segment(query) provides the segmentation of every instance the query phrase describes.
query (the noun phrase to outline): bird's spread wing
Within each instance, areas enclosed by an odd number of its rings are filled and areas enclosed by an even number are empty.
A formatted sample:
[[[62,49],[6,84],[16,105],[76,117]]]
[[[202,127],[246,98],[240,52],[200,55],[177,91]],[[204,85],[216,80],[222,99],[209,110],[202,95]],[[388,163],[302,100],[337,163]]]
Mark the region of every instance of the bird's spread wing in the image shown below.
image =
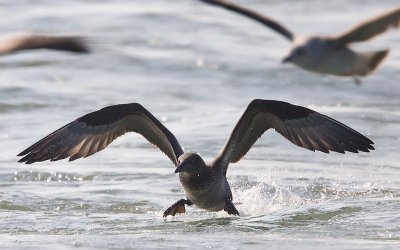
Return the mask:
[[[349,43],[365,41],[371,38],[384,32],[391,26],[398,27],[400,22],[400,8],[392,10],[357,25],[348,31],[342,34],[335,38],[333,38],[333,42],[337,45],[341,46],[345,45]]]
[[[259,22],[281,34],[289,40],[292,41],[294,40],[294,34],[286,28],[277,22],[269,18],[258,13],[230,2],[221,0],[200,0],[203,1],[203,2],[219,6],[238,13],[248,17]]]
[[[3,54],[24,50],[47,49],[68,51],[78,53],[88,53],[90,50],[84,38],[80,36],[75,36],[47,35],[31,33],[24,33],[22,34],[17,34],[5,37],[0,40],[0,53]]]
[[[69,157],[70,161],[83,157],[89,156],[103,149],[118,137],[128,132],[135,132],[144,136],[148,141],[156,146],[170,158],[176,166],[178,157],[184,153],[182,149],[174,135],[158,120],[140,104],[133,103],[131,104],[123,104],[111,106],[104,108],[81,117],[52,133],[23,151],[17,156],[25,156],[19,162],[31,163],[48,160],[54,161],[63,159]]]
[[[373,142],[361,134],[345,125],[333,119],[307,108],[279,101],[269,100],[253,100],[249,105],[235,127],[220,154],[213,164],[223,167],[225,174],[229,163],[233,163],[238,161],[245,155],[260,136],[267,130],[272,128],[296,145],[306,148],[313,151],[318,150],[326,153],[333,151],[343,153],[347,151],[356,153],[360,151],[368,152],[374,149]]]

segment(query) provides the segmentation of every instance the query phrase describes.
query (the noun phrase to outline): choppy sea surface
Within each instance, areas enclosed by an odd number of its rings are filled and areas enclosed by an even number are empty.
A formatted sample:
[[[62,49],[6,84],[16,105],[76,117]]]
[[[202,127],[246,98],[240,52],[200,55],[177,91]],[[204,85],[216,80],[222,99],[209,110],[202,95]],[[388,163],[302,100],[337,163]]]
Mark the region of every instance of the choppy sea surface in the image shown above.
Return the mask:
[[[196,249],[400,249],[400,30],[391,30],[378,38],[353,46],[359,50],[391,48],[391,53],[374,74],[364,79],[361,86],[354,85],[352,79],[312,74],[279,62],[289,50],[289,43],[279,35],[254,22],[224,10],[190,0],[90,1],[10,0],[0,1],[1,35],[19,31],[78,34],[86,35],[94,48],[92,54],[85,55],[48,51],[33,51],[0,57],[0,249],[180,249],[190,247]],[[88,158],[73,161],[46,162],[27,165],[17,163],[19,152],[51,132],[82,115],[111,104],[139,102],[164,123],[175,135],[186,150],[199,153],[210,162],[218,153],[248,103],[255,98],[282,100],[311,108],[339,120],[366,135],[375,142],[376,151],[361,154],[316,153],[295,146],[274,132],[267,132],[240,162],[229,167],[228,176],[240,217],[229,216],[225,212],[211,213],[189,206],[186,214],[164,219],[161,213],[184,194],[172,164],[165,156],[138,135],[130,134],[116,140],[107,149]],[[245,0],[237,2],[276,18],[297,33],[306,35],[340,33],[360,21],[399,5],[398,0],[373,1]]]

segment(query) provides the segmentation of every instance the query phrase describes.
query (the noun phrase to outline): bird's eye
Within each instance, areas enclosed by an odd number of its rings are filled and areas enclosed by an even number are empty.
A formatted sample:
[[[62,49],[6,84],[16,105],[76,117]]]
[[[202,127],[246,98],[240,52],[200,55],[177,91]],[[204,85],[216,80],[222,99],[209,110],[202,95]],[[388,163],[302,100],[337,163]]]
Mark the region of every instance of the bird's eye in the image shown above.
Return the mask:
[[[297,56],[304,56],[306,54],[306,50],[303,48],[299,48],[296,52]]]

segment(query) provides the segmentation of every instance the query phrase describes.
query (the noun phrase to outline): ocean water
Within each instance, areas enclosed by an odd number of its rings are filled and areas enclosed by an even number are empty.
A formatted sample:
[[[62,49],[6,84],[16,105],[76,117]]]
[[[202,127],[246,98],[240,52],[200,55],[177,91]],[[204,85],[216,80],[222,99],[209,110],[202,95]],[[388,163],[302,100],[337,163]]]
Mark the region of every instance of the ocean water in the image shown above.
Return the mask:
[[[48,33],[69,33],[86,35],[93,48],[93,54],[83,55],[49,51],[33,51],[0,57],[0,249],[181,249],[189,247],[196,249],[398,249],[400,245],[400,77],[400,43],[399,30],[392,30],[368,42],[353,46],[359,50],[391,48],[391,53],[374,74],[364,79],[361,86],[355,85],[351,79],[313,74],[279,62],[289,50],[289,43],[277,34],[252,21],[218,8],[208,6],[193,0],[75,1],[26,0],[16,1],[0,1],[0,28],[2,35],[19,31],[34,31]],[[209,162],[218,154],[228,136],[249,102],[256,98],[282,100],[311,108],[339,120],[366,135],[374,141],[376,149],[370,153],[326,154],[312,152],[295,146],[274,132],[267,132],[241,161],[230,166],[227,176],[241,217],[229,216],[225,212],[211,213],[189,206],[186,214],[166,219],[161,216],[164,210],[184,195],[172,164],[165,156],[135,133],[118,138],[105,150],[90,157],[72,162],[64,161],[39,163],[28,165],[17,163],[19,152],[51,132],[82,115],[111,104],[139,102],[164,123],[176,136],[186,151],[198,152]],[[398,0],[373,1],[243,0],[238,2],[276,18],[297,33],[306,35],[340,33],[362,20],[399,5]]]

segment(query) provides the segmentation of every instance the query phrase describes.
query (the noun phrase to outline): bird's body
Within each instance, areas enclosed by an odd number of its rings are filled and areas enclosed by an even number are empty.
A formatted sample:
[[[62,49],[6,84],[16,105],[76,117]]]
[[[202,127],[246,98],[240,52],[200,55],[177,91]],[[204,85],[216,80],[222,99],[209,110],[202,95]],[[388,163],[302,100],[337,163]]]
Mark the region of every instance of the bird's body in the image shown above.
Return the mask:
[[[301,64],[298,64],[298,66],[311,71],[312,70],[318,73],[325,74],[331,74],[341,76],[358,75],[364,64],[362,56],[345,47],[335,49],[326,49],[319,51],[315,51],[316,56],[317,60],[310,60]]]
[[[135,132],[140,134],[166,154],[176,167],[174,172],[179,174],[179,179],[186,194],[186,199],[182,199],[173,204],[164,212],[164,216],[173,215],[185,212],[185,206],[194,204],[198,207],[210,211],[217,211],[224,210],[229,214],[240,215],[232,201],[232,193],[226,177],[229,164],[237,162],[245,155],[260,136],[267,130],[272,128],[296,145],[313,151],[318,150],[326,153],[333,151],[343,153],[347,151],[356,153],[360,151],[368,152],[373,149],[373,142],[356,131],[328,117],[306,108],[279,101],[269,100],[253,100],[239,120],[220,153],[209,165],[196,153],[184,152],[176,138],[164,125],[142,106],[138,103],[122,104],[107,107],[83,116],[59,129],[21,152],[18,156],[23,156],[18,162],[32,163],[48,160],[55,161],[69,157],[69,161],[83,157],[87,157],[103,149],[119,136],[127,132]]]
[[[227,9],[245,16],[263,24],[279,33],[292,43],[292,47],[287,57],[284,58],[283,63],[290,62],[303,69],[317,73],[341,76],[350,76],[356,78],[359,76],[365,76],[373,72],[386,56],[390,50],[359,52],[350,49],[348,44],[365,41],[384,32],[391,26],[398,27],[400,22],[400,8],[396,8],[364,22],[337,36],[313,36],[308,38],[304,38],[293,33],[284,26],[268,17],[246,8],[224,0],[201,0],[201,1]]]
[[[186,197],[198,207],[204,209],[208,211],[219,211],[224,209],[226,200],[232,200],[232,195],[226,176],[223,175],[219,168],[215,168],[207,167],[207,169],[201,174],[193,176],[185,172],[179,173],[179,179],[181,184],[185,191]]]
[[[386,50],[367,52],[357,52],[351,49],[347,46],[341,46],[335,47],[332,43],[330,38],[320,37],[313,37],[306,39],[298,38],[299,41],[295,41],[292,54],[295,55],[301,53],[306,53],[300,51],[308,51],[308,57],[296,56],[291,56],[291,58],[286,60],[294,63],[301,68],[321,74],[330,74],[340,76],[366,76],[375,69],[390,51]]]

